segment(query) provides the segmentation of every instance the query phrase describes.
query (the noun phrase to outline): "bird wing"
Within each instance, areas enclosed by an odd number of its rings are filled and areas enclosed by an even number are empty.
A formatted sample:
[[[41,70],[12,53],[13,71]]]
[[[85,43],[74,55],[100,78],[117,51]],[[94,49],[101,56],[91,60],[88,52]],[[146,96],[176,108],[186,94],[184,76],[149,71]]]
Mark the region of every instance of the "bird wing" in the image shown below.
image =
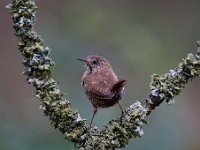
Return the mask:
[[[110,90],[110,86],[104,81],[96,81],[84,80],[83,82],[83,86],[86,91],[86,93],[95,97],[99,99],[108,99],[112,98],[112,94]]]
[[[99,73],[96,75],[94,73],[92,76],[88,76],[83,79],[83,86],[87,93],[101,99],[111,99],[113,97],[113,93],[112,93],[111,89],[113,85],[113,82],[114,84],[116,80],[117,82],[117,77],[113,76],[115,74],[113,74],[109,72]],[[98,78],[97,76],[98,75]]]

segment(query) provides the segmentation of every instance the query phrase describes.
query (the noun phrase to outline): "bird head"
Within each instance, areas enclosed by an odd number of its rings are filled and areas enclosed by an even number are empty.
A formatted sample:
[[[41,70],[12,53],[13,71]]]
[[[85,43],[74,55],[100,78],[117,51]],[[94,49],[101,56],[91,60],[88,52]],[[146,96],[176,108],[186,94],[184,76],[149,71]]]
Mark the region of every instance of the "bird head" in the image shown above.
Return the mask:
[[[77,60],[83,61],[85,63],[85,67],[88,68],[86,69],[92,72],[93,71],[95,71],[99,69],[106,68],[106,67],[109,68],[111,67],[109,61],[101,56],[95,55],[90,55],[85,58],[80,58]]]

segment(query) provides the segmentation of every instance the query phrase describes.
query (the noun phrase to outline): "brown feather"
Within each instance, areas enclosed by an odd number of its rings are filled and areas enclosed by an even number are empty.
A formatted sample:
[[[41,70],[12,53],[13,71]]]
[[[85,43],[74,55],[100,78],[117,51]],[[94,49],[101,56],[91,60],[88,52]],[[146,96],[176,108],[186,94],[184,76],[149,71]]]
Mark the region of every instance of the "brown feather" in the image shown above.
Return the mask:
[[[109,62],[104,58],[100,56],[94,55],[90,55],[92,56],[89,56],[84,59],[79,59],[79,60],[84,62],[87,68],[83,75],[82,80],[82,85],[85,92],[88,98],[91,102],[93,106],[93,115],[90,124],[91,127],[92,121],[96,113],[98,108],[101,108],[110,107],[116,104],[117,102],[121,109],[122,109],[118,101],[122,99],[124,95],[124,86],[126,82],[126,80],[118,80],[118,79],[113,70]]]

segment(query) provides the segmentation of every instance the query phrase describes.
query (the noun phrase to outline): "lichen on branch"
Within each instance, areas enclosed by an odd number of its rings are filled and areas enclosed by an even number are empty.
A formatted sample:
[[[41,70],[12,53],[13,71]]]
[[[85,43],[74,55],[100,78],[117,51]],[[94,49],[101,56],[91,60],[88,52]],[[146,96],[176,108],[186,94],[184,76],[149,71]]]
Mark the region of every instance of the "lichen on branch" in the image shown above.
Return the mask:
[[[50,48],[44,46],[43,40],[34,30],[33,26],[35,23],[35,15],[37,7],[33,1],[29,0],[13,0],[12,3],[6,6],[9,10],[13,20],[13,27],[15,31],[15,35],[18,37],[19,41],[18,43],[19,49],[23,57],[24,72],[23,73],[27,78],[27,82],[35,87],[35,95],[41,102],[40,108],[43,110],[45,115],[49,116],[52,125],[59,129],[63,133],[67,135],[73,133],[73,137],[67,137],[72,140],[78,137],[78,135],[82,135],[87,129],[84,120],[80,118],[78,112],[70,108],[70,102],[64,98],[58,87],[57,83],[52,77],[52,67],[54,66],[54,62],[52,60],[49,56],[50,52]]]
[[[65,135],[67,140],[75,143],[76,147],[82,150],[102,149],[115,149],[125,147],[128,143],[129,139],[143,136],[143,131],[142,126],[146,123],[146,119],[151,112],[164,101],[170,103],[176,95],[179,95],[181,91],[187,84],[191,80],[199,76],[198,72],[200,68],[200,42],[198,42],[198,49],[196,55],[188,54],[187,58],[182,60],[180,64],[175,69],[171,69],[168,73],[160,76],[156,74],[152,75],[152,79],[150,85],[150,93],[144,102],[136,102],[123,111],[122,115],[106,124],[101,131],[97,127],[88,129],[85,120],[81,118],[80,114],[70,107],[70,102],[64,98],[63,94],[60,91],[57,82],[52,77],[52,68],[55,64],[49,56],[51,49],[45,46],[42,38],[35,31],[33,27],[35,23],[35,15],[37,7],[34,1],[30,0],[12,0],[12,3],[6,6],[11,14],[13,21],[13,26],[15,33],[19,40],[18,45],[23,58],[24,71],[23,74],[26,75],[28,83],[34,86],[35,90],[35,95],[41,102],[40,108],[43,110],[45,115],[49,117],[52,125]]]

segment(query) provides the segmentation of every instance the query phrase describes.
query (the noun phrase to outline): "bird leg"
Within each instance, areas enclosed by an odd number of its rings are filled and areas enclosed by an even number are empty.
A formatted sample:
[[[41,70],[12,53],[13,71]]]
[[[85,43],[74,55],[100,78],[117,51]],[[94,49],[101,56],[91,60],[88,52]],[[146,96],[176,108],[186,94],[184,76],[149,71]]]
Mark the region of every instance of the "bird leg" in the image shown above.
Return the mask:
[[[90,128],[92,127],[92,123],[95,115],[96,115],[97,111],[97,107],[93,107],[93,115],[89,125],[89,129]]]
[[[119,100],[117,103],[121,110],[122,115],[123,114],[123,110],[121,104],[120,105]],[[122,123],[122,117],[120,117],[121,125]]]
[[[117,103],[120,108],[122,113],[123,113],[123,110],[121,104],[120,105],[119,100]]]

